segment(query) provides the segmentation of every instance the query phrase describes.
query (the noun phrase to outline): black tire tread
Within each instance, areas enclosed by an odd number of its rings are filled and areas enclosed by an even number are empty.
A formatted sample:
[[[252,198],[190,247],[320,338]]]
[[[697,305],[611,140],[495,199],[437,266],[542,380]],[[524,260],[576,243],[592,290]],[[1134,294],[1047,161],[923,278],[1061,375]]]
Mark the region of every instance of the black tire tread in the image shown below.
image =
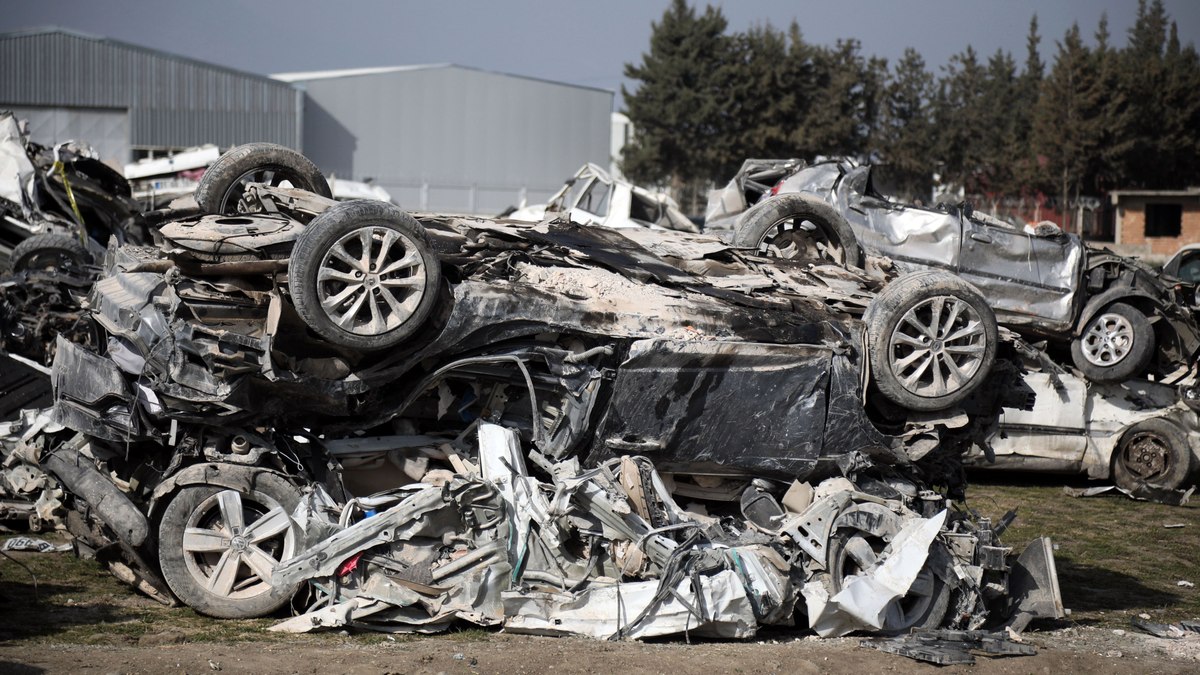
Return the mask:
[[[56,249],[71,256],[77,265],[82,265],[91,262],[92,256],[81,242],[75,237],[69,234],[59,232],[38,234],[23,240],[14,247],[10,256],[11,268],[13,272],[19,272],[25,269],[32,254],[49,249]]]
[[[214,486],[189,486],[181,489],[172,496],[160,519],[158,533],[160,570],[168,586],[177,598],[200,613],[211,617],[240,619],[261,617],[271,614],[286,605],[302,584],[298,584],[288,592],[274,592],[232,602],[228,599],[219,597],[200,587],[187,569],[182,546],[183,532],[189,515],[202,501],[226,488]],[[263,492],[281,504],[289,513],[293,512],[301,497],[298,489],[282,477],[264,471],[253,480],[254,489]]]
[[[221,214],[220,206],[228,189],[243,175],[256,167],[266,165],[279,165],[292,171],[300,183],[293,186],[329,198],[332,194],[328,182],[317,166],[302,154],[284,146],[261,142],[240,145],[231,149],[216,160],[205,172],[195,191],[195,198],[199,206],[208,213]]]
[[[753,206],[739,217],[732,240],[735,247],[756,248],[771,229],[784,218],[802,217],[825,229],[827,234],[835,236],[842,247],[845,267],[860,267],[862,258],[861,250],[851,227],[842,215],[831,205],[815,196],[802,193],[791,193],[772,197]]]
[[[1124,489],[1134,491],[1146,485],[1167,490],[1183,489],[1192,475],[1195,462],[1185,431],[1176,424],[1164,418],[1151,418],[1133,425],[1124,432],[1113,454],[1111,470],[1113,480],[1116,485]],[[1120,460],[1125,444],[1133,434],[1145,431],[1153,432],[1166,440],[1175,458],[1166,479],[1159,483],[1151,484],[1144,483],[1141,479],[1126,470]]]
[[[925,612],[910,625],[905,626],[885,627],[881,633],[885,635],[896,635],[906,633],[912,630],[935,629],[940,628],[949,611],[952,590],[943,578],[934,571],[934,598]],[[842,588],[842,580],[840,576],[842,566],[841,552],[849,538],[856,533],[852,530],[842,530],[830,537],[829,550],[831,560],[837,561],[831,565],[830,576],[833,592],[839,592]],[[930,555],[925,564],[930,565],[938,556]],[[935,542],[934,546],[944,546]]]
[[[1117,301],[1103,307],[1089,320],[1105,313],[1117,313],[1129,320],[1134,332],[1134,345],[1131,353],[1114,365],[1107,367],[1097,366],[1087,361],[1082,351],[1082,341],[1079,337],[1072,340],[1070,348],[1073,364],[1090,381],[1104,383],[1119,383],[1142,374],[1150,364],[1154,356],[1156,337],[1148,318],[1139,310],[1131,305]]]

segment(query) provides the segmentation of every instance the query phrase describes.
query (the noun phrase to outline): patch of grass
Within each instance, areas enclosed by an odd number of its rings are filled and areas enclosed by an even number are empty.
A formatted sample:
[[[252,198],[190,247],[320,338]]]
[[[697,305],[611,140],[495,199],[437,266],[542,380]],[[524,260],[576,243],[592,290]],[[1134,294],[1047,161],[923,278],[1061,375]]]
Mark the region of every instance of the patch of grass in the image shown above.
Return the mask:
[[[467,625],[459,626],[456,625],[440,635],[459,641],[472,642],[490,639],[495,631],[479,627]]]
[[[1029,541],[1040,536],[1050,536],[1056,545],[1056,559],[1064,604],[1072,610],[1071,621],[1126,628],[1131,617],[1147,612],[1158,623],[1200,618],[1200,509],[1193,506],[1177,507],[1135,501],[1118,494],[1079,499],[1064,494],[1061,483],[1029,481],[1023,484],[1000,484],[998,480],[1013,481],[1011,476],[975,480],[968,490],[968,505],[997,520],[1007,509],[1018,508],[1018,521],[1003,535],[1003,541],[1019,553]],[[1177,586],[1180,580],[1196,583],[1196,587]],[[1166,524],[1184,524],[1183,528],[1165,528]]]
[[[137,593],[113,577],[105,566],[93,560],[80,560],[71,553],[32,553],[10,552],[11,559],[0,557],[0,603],[5,609],[0,615],[0,641],[21,641],[78,644],[138,644],[141,640],[172,642],[285,641],[289,636],[266,632],[266,628],[276,622],[272,619],[242,620],[216,620],[200,615],[188,607],[167,607]],[[39,535],[55,542],[68,541],[64,535]]]

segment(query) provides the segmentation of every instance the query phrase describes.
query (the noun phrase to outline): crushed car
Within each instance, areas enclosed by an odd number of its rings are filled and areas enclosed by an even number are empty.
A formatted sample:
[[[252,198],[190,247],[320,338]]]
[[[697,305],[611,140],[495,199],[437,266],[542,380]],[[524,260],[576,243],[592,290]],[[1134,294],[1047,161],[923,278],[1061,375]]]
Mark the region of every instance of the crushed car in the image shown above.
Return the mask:
[[[686,232],[699,232],[699,227],[684,215],[672,198],[664,192],[652,192],[620,179],[616,179],[597,165],[588,162],[545,204],[524,206],[502,213],[503,218],[528,222],[536,222],[559,216],[576,223],[618,229],[640,228],[676,230]]]
[[[524,632],[637,638],[691,631],[747,638],[761,625],[804,621],[821,635],[943,626],[971,630],[1064,616],[1049,540],[1038,539],[1018,557],[998,541],[1013,514],[994,522],[963,509],[962,452],[980,438],[1017,378],[1016,336],[998,328],[988,303],[972,285],[945,273],[889,276],[759,258],[700,235],[408,213],[380,201],[335,202],[325,193],[255,181],[269,168],[304,175],[307,160],[283,148],[260,145],[226,154],[197,188],[198,213],[182,212],[156,229],[159,246],[110,246],[85,306],[94,341],[56,340],[52,370],[53,414],[28,413],[7,428],[9,456],[37,465],[63,485],[63,520],[79,542],[144,592],[219,617],[255,617],[275,612],[308,587],[307,612],[280,625],[281,631],[355,625],[433,631],[459,619]]]
[[[97,159],[90,147],[72,140],[47,148],[29,140],[20,122],[11,112],[3,111],[0,115],[0,252],[8,256],[11,268],[19,270],[38,263],[35,257],[45,258],[50,251],[77,264],[88,262],[114,236],[121,242],[144,242],[150,240],[147,226],[140,218],[140,209],[132,197],[129,183],[116,171]]]
[[[972,448],[964,458],[968,467],[1051,473],[1081,473],[1094,480],[1111,480],[1120,489],[1136,497],[1177,504],[1186,503],[1200,463],[1200,392],[1191,384],[1174,386],[1143,380],[1131,380],[1118,384],[1092,383],[1045,360],[1041,367],[1022,374],[1019,387],[1029,395],[1027,404],[1003,407],[984,444]]]
[[[928,207],[895,202],[878,192],[872,182],[872,168],[842,159],[809,164],[796,160],[752,160],[713,201],[708,212],[714,225],[731,228],[730,242],[773,256],[801,259],[827,259],[854,267],[867,255],[886,256],[902,271],[949,270],[978,287],[989,300],[1001,323],[1034,339],[1049,339],[1092,382],[1116,382],[1143,376],[1161,379],[1193,365],[1200,350],[1200,331],[1191,310],[1196,288],[1166,281],[1153,270],[1135,260],[1084,245],[1078,236],[1052,228],[1037,228],[1033,233],[973,210],[969,203]],[[760,193],[756,177],[772,178],[784,174],[769,190]]]

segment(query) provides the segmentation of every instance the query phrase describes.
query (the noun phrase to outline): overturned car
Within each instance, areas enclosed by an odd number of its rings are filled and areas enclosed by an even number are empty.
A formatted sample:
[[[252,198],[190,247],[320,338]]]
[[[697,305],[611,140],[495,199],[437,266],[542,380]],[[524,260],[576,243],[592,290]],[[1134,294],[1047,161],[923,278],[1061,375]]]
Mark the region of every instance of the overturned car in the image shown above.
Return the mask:
[[[949,275],[929,272],[897,278],[746,256],[715,239],[693,235],[409,214],[382,202],[336,202],[317,192],[254,181],[265,170],[299,173],[307,161],[277,147],[229,155],[197,189],[201,207],[161,226],[159,247],[111,247],[85,305],[93,337],[55,343],[53,368],[54,414],[8,426],[9,457],[35,462],[63,482],[70,531],[145,591],[219,617],[261,616],[276,610],[307,586],[309,611],[281,627],[290,630],[369,623],[437,629],[456,619],[537,632],[639,637],[690,630],[743,638],[761,624],[793,622],[801,597],[803,618],[821,634],[944,626],[967,628],[1062,615],[1049,543],[1040,539],[1017,560],[997,539],[1012,517],[993,524],[951,504],[962,492],[960,455],[984,430],[966,412],[998,410],[1015,375],[1010,342],[977,289]]]
[[[1200,332],[1191,309],[1195,288],[1162,279],[1153,270],[1135,260],[1085,246],[1079,237],[1048,226],[1030,232],[973,210],[969,204],[928,207],[895,202],[882,195],[872,183],[872,168],[841,159],[808,164],[798,160],[748,160],[742,170],[710,204],[708,226],[733,230],[729,236],[734,244],[758,249],[765,255],[804,259],[826,259],[857,266],[865,255],[888,256],[901,271],[949,270],[976,286],[988,299],[1001,323],[1033,338],[1049,338],[1090,381],[1117,382],[1134,377],[1149,376],[1161,379],[1193,364],[1200,349]]]

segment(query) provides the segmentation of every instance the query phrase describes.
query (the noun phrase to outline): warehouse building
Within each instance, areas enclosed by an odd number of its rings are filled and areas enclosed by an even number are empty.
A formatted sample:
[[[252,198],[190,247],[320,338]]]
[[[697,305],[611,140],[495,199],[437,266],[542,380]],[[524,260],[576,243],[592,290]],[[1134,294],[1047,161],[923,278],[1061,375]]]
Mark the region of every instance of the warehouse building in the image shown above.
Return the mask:
[[[132,160],[210,143],[224,148],[247,142],[266,141],[301,148],[303,93],[288,83],[138,46],[57,28],[22,31],[0,35],[0,109],[9,109],[28,121],[31,139],[44,145],[75,138],[93,145],[104,159],[119,165]]]
[[[586,162],[609,165],[612,91],[491,72],[449,64],[281,74],[275,78],[298,85],[305,93],[303,146],[306,154],[328,173],[376,184],[386,189],[401,206],[419,210],[493,214],[521,202],[542,203]]]
[[[543,202],[586,162],[609,165],[613,92],[452,65],[408,66],[288,74],[271,77],[239,71],[127,43],[50,27],[0,35],[0,107],[28,120],[31,140],[47,145],[73,138],[90,144],[114,165],[212,143],[223,149],[246,142],[267,141],[302,150],[326,173],[342,179],[369,181],[387,190],[399,205],[415,210],[494,214],[512,205]]]

